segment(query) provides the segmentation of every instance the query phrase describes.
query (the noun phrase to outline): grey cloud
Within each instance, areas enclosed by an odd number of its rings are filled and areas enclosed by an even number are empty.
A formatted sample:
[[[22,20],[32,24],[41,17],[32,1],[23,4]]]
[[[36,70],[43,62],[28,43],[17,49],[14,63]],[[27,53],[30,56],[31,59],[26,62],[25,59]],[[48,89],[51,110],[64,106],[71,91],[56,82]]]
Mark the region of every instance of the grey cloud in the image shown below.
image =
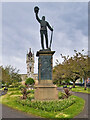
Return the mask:
[[[33,10],[34,6],[38,5],[40,8],[39,16],[45,15],[46,16],[46,20],[50,22],[50,23],[54,28],[53,42],[52,46],[52,50],[55,50],[56,52],[54,58],[54,66],[55,64],[55,59],[57,58],[61,60],[60,57],[60,53],[64,54],[68,54],[72,55],[74,49],[81,50],[84,48],[86,51],[87,49],[87,10],[88,4],[86,3],[62,3],[58,2],[58,3],[53,2],[49,3],[25,3],[21,2],[23,3],[3,3],[3,14],[2,18],[3,32],[2,30],[3,36],[3,63],[4,65],[9,64],[14,65],[18,68],[20,68],[21,72],[27,71],[26,70],[26,66],[25,59],[27,51],[31,46],[32,49],[35,53],[36,55],[36,51],[40,49],[40,42],[39,23],[36,21],[34,12]],[[35,58],[36,60],[35,67],[35,71],[37,71],[37,58]],[[49,33],[49,41],[50,39],[50,31]]]

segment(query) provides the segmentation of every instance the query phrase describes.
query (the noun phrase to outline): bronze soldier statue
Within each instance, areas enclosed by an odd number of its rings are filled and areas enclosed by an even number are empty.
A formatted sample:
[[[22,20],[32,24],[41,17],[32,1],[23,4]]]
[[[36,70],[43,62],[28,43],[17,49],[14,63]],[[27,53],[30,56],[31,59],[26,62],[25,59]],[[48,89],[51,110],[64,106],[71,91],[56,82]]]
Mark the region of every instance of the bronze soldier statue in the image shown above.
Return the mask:
[[[39,7],[38,9],[37,5],[34,9],[34,13],[35,11],[37,21],[40,23],[40,29],[41,41],[41,45],[43,50],[44,48],[44,37],[45,35],[46,43],[46,47],[49,48],[48,45],[48,39],[47,26],[52,32],[53,30],[53,29],[49,24],[46,20],[45,22],[45,16],[42,16],[42,17],[41,21],[40,18],[38,16]],[[50,41],[50,43],[51,43],[51,42]],[[51,46],[51,45],[50,44],[50,46]]]

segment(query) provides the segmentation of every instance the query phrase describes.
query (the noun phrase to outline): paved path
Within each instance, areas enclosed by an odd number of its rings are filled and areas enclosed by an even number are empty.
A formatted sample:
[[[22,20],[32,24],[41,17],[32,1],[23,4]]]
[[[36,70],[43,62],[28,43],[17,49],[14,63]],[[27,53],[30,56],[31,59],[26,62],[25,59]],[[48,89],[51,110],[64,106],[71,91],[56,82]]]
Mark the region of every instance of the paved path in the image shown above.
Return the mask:
[[[83,110],[80,114],[75,117],[76,118],[90,118],[90,106],[89,102],[90,98],[90,94],[83,93],[73,92],[73,94],[84,99],[85,101],[85,105]]]
[[[8,107],[4,105],[2,105],[2,118],[38,118],[40,118],[32,115],[30,115],[25,113],[14,109]],[[0,105],[1,107],[1,103]],[[34,120],[36,119],[32,119]]]

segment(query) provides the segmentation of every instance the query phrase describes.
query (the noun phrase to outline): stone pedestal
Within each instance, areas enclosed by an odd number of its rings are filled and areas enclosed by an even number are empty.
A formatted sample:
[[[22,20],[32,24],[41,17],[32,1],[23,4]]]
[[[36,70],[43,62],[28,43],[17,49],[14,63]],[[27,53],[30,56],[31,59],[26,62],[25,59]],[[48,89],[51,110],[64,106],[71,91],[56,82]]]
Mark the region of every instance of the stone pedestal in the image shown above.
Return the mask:
[[[39,79],[38,85],[35,86],[36,90],[35,91],[35,100],[57,100],[58,98],[58,93],[57,88],[52,82],[52,72],[53,64],[52,66],[53,62],[53,55],[55,52],[56,51],[52,51],[48,49],[49,50],[42,50],[38,51],[36,56],[38,57],[38,81]]]

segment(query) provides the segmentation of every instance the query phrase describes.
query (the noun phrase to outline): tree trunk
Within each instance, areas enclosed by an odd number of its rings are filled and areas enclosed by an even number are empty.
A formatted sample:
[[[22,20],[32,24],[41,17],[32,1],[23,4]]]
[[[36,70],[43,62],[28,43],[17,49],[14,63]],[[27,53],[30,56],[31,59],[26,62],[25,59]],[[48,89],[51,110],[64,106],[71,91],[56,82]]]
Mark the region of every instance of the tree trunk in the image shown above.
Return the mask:
[[[75,88],[75,81],[73,81],[73,88]]]
[[[84,80],[84,90],[86,90],[87,89],[86,84],[86,80]]]

